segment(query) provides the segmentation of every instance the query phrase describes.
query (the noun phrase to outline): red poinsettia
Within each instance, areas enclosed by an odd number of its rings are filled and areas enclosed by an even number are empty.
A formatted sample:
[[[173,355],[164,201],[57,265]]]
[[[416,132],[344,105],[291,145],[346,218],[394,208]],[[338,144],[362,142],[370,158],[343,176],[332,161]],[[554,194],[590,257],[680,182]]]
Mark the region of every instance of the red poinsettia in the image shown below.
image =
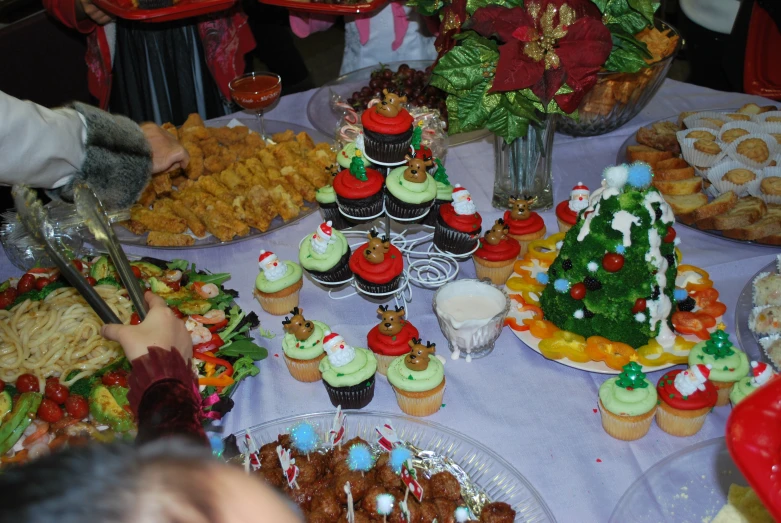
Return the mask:
[[[460,33],[462,25],[467,18],[466,5],[466,0],[454,0],[442,9],[441,20],[441,24],[439,25],[437,37],[434,44],[438,54],[438,59],[455,46],[454,36]]]
[[[495,36],[503,43],[499,47],[500,56],[497,64],[492,91],[512,91],[530,88],[546,105],[553,98],[560,108],[568,113],[575,111],[583,97],[596,83],[597,73],[608,57],[612,48],[611,34],[601,20],[601,13],[590,0],[539,0],[525,3],[525,7],[508,8],[497,6],[482,7],[476,11],[470,21],[471,29],[486,37]],[[565,82],[572,89],[572,93],[555,95]]]

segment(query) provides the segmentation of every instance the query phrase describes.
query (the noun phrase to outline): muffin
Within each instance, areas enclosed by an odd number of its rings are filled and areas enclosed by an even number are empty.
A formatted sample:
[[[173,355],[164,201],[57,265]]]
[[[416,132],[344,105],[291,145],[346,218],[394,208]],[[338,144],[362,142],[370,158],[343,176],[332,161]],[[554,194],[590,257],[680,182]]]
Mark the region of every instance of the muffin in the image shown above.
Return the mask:
[[[293,378],[303,382],[315,382],[321,379],[319,367],[320,362],[325,356],[323,345],[323,339],[326,332],[330,331],[329,326],[319,321],[309,321],[304,318],[302,309],[295,307],[290,313],[290,319],[286,316],[282,323],[286,333],[283,338],[282,343],[285,362]]]
[[[743,185],[752,181],[756,179],[756,176],[751,170],[741,168],[731,169],[731,170],[724,174],[723,180],[730,182],[737,185]]]
[[[360,219],[369,219],[382,213],[383,205],[383,189],[384,179],[382,175],[375,170],[365,168],[362,162],[360,151],[356,151],[349,169],[345,169],[339,172],[334,179],[333,184],[339,209],[348,216]]]
[[[408,342],[410,350],[407,355],[394,359],[387,370],[387,377],[395,392],[398,404],[402,411],[409,415],[420,417],[428,416],[435,413],[441,408],[445,387],[445,380],[443,364],[434,354],[436,345],[429,342],[424,345],[420,339],[413,339]]]
[[[328,221],[332,222],[332,226],[337,229],[342,229],[349,228],[351,225],[345,217],[339,211],[336,197],[336,193],[332,185],[327,185],[316,190],[315,197],[319,205],[324,221]]]
[[[685,138],[692,139],[700,139],[712,141],[716,141],[716,136],[709,131],[701,130],[693,130],[685,134]]]
[[[444,167],[439,159],[433,160],[438,167],[433,175],[436,184],[436,189],[437,193],[433,204],[428,214],[424,219],[422,223],[431,226],[435,226],[439,215],[439,210],[442,205],[452,202],[453,187],[450,183]]]
[[[736,148],[736,152],[752,161],[759,163],[763,163],[768,160],[770,153],[767,145],[764,140],[757,138],[748,138],[738,144]]]
[[[353,158],[358,150],[354,141],[346,144],[339,152],[336,157],[338,165],[343,169],[349,169]],[[366,157],[361,155],[360,158],[365,168],[372,166],[370,162]]]
[[[369,349],[374,352],[378,362],[378,370],[382,375],[386,375],[389,365],[396,357],[406,354],[409,350],[408,342],[419,335],[418,331],[410,322],[405,319],[405,307],[395,307],[395,310],[389,310],[388,306],[380,306],[377,312],[381,317],[380,323],[370,330],[367,336]]]
[[[760,387],[770,381],[776,374],[769,365],[763,362],[751,361],[751,375],[741,379],[736,383],[731,392],[729,398],[733,406],[737,405],[741,401],[746,397],[756,391]]]
[[[698,432],[702,427],[706,417],[715,405],[718,398],[718,393],[715,387],[708,379],[710,372],[710,365],[697,364],[686,370],[677,369],[667,372],[662,376],[657,385],[657,392],[660,400],[656,412],[656,421],[661,430],[675,436],[690,436]]]
[[[344,282],[353,277],[349,267],[351,250],[347,241],[343,234],[332,227],[332,222],[328,221],[320,224],[314,234],[305,238],[302,242],[299,249],[299,264],[318,281],[327,284]]]
[[[453,202],[444,204],[440,207],[434,234],[434,245],[442,251],[457,255],[469,253],[476,249],[481,230],[482,220],[480,214],[476,212],[476,208],[469,192],[457,183],[452,192]]]
[[[733,128],[731,129],[725,130],[721,136],[721,140],[726,143],[731,143],[741,137],[750,133],[746,130],[741,128]]]
[[[254,295],[264,311],[274,315],[284,315],[299,304],[299,292],[303,285],[303,272],[301,266],[291,261],[280,262],[275,254],[270,251],[261,250],[258,263],[261,270],[255,281]]]
[[[760,185],[760,191],[764,194],[775,196],[781,195],[781,177],[777,176],[769,176],[761,180]]]
[[[472,256],[475,266],[477,279],[489,278],[494,285],[503,286],[513,272],[514,263],[521,252],[521,247],[518,241],[509,236],[509,228],[503,219],[499,219],[480,241],[480,247]]]
[[[694,149],[709,155],[716,155],[721,153],[721,148],[715,141],[703,139],[697,139],[693,145]]]
[[[723,406],[729,404],[729,395],[735,383],[748,374],[749,364],[745,353],[735,348],[729,340],[729,336],[724,330],[717,330],[710,335],[709,340],[696,344],[690,351],[688,359],[689,366],[700,364],[712,366],[709,378],[718,391],[718,398],[716,406]]]
[[[416,218],[421,218],[429,212],[437,194],[436,180],[427,172],[428,165],[423,159],[407,156],[407,165],[393,169],[386,178],[386,197],[385,206],[387,214],[393,219],[398,219],[414,223]],[[428,162],[433,165],[433,160]]]
[[[355,277],[355,281],[358,289],[368,293],[379,294],[391,293],[397,290],[403,269],[403,258],[400,251],[384,236],[379,236],[375,229],[369,232],[369,242],[360,246],[350,258],[349,266]]]
[[[409,152],[413,129],[413,118],[402,105],[407,102],[406,96],[400,96],[383,89],[384,98],[382,102],[364,111],[361,116],[365,152],[371,161],[388,164],[395,164],[403,162],[405,157]]]
[[[361,409],[370,403],[374,395],[377,361],[373,353],[365,348],[353,347],[347,344],[341,335],[336,333],[326,332],[323,341],[323,346],[327,356],[320,361],[319,367],[325,387],[333,406],[341,405],[342,409]]]
[[[657,395],[656,390],[652,383],[647,380],[638,363],[631,362],[624,366],[621,374],[604,382],[599,389],[599,406],[603,429],[611,436],[619,440],[630,441],[643,437],[649,431],[657,406]]]

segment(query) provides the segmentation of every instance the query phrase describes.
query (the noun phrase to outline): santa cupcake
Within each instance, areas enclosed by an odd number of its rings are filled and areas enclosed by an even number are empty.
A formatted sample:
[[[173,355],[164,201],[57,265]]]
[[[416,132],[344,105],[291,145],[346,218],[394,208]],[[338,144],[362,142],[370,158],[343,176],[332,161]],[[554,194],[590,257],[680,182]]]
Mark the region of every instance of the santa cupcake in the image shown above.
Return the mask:
[[[320,361],[319,367],[325,387],[334,406],[340,405],[344,409],[359,409],[365,407],[373,398],[377,365],[377,360],[372,352],[364,348],[353,347],[347,343],[341,335],[331,332],[326,332],[322,343],[327,356]]]
[[[434,245],[444,252],[458,255],[469,253],[476,249],[482,226],[482,219],[476,208],[470,193],[459,184],[455,184],[452,194],[453,203],[446,203],[440,206],[434,234]]]
[[[299,305],[299,292],[303,284],[303,274],[301,266],[291,261],[280,261],[272,251],[261,250],[258,261],[260,272],[256,279],[254,295],[263,309],[270,314],[279,315],[284,315]]]
[[[775,375],[773,369],[766,363],[763,362],[751,361],[751,374],[743,378],[736,383],[730,393],[729,399],[734,407],[746,397],[756,391],[760,387],[769,382]]]
[[[561,232],[566,232],[576,224],[580,212],[588,207],[589,203],[589,189],[581,181],[573,188],[570,194],[570,199],[560,202],[556,208],[556,213],[559,230]]]
[[[712,365],[696,364],[685,370],[678,369],[670,371],[664,374],[657,384],[657,391],[659,400],[659,405],[656,411],[656,424],[664,431],[675,436],[690,436],[698,432],[703,426],[706,416],[716,404],[718,397],[717,388],[709,381]]]
[[[349,261],[351,250],[345,236],[339,231],[333,228],[331,220],[320,224],[312,235],[305,238],[301,243],[299,250],[299,261],[302,267],[318,281],[326,285],[341,283],[347,281],[353,276],[349,266]]]

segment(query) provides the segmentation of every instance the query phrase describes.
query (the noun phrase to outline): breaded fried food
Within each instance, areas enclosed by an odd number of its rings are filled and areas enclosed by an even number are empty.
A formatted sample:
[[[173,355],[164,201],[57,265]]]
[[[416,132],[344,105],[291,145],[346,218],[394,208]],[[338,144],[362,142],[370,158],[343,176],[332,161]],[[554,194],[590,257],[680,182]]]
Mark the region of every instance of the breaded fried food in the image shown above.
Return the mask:
[[[193,237],[186,234],[178,234],[155,231],[150,231],[147,237],[146,244],[149,246],[176,247],[185,246],[191,246],[195,243],[195,239]]]
[[[185,128],[184,126],[180,132],[182,142],[183,141],[198,142],[209,138],[209,134],[207,128],[203,127],[195,126]]]
[[[197,181],[196,186],[202,190],[216,197],[222,201],[228,203],[232,202],[232,201],[236,195],[231,192],[228,188],[213,177],[208,176],[202,178]]]
[[[192,180],[196,180],[204,174],[204,158],[203,151],[197,145],[184,141],[183,146],[189,154],[190,159],[185,171],[188,178]]]
[[[221,200],[215,199],[209,205],[214,211],[218,219],[229,225],[237,236],[246,236],[249,232],[249,226],[237,218],[237,217],[233,208],[233,201],[227,203]]]
[[[276,206],[269,192],[262,186],[256,184],[248,193],[246,197],[241,203],[248,223],[264,233],[269,227],[271,222],[278,214]]]
[[[293,140],[295,137],[295,132],[289,129],[280,133],[276,133],[272,135],[272,140],[278,144],[289,141]]]
[[[170,204],[171,208],[176,215],[181,218],[184,219],[190,231],[197,237],[204,237],[207,232],[206,227],[202,220],[190,209],[180,201],[170,200]]]
[[[153,176],[150,182],[150,186],[154,192],[157,196],[169,193],[172,189],[172,184],[171,180],[170,173],[166,172]]]
[[[204,122],[198,113],[191,113],[188,117],[184,124],[182,126],[183,130],[193,127],[200,127],[202,128],[206,126]]]
[[[270,181],[266,173],[266,170],[262,163],[256,158],[252,158],[243,163],[249,171],[251,175],[251,185],[261,185],[264,187],[270,186]],[[243,174],[240,170],[240,174]]]
[[[279,166],[275,157],[273,153],[268,150],[272,148],[266,148],[257,152],[256,155],[260,160],[264,167],[269,168],[274,168],[278,170]]]
[[[331,176],[329,171],[318,165],[305,162],[300,162],[294,165],[294,166],[298,174],[305,178],[308,181],[315,187],[319,188],[329,184],[331,181]]]
[[[152,204],[152,202],[156,199],[157,195],[154,190],[154,188],[151,183],[144,189],[139,199],[138,204],[143,207],[147,207]]]
[[[141,224],[141,223],[131,219],[124,221],[118,223],[132,233],[136,235],[141,235],[147,232],[148,229]]]
[[[253,148],[255,150],[261,149],[266,147],[266,143],[260,135],[256,133],[249,133],[245,140],[245,144],[249,147]]]
[[[315,148],[315,144],[312,138],[311,138],[306,132],[302,131],[296,135],[296,141],[301,145],[302,149],[307,151]]]
[[[286,221],[290,220],[298,216],[300,209],[292,199],[290,194],[280,185],[276,185],[269,190],[269,193],[275,205],[280,216]]]
[[[204,157],[213,156],[221,156],[223,148],[217,140],[217,139],[210,137],[209,139],[203,140],[198,143],[198,146],[202,149]]]
[[[131,209],[131,220],[138,222],[148,230],[153,231],[176,233],[184,233],[187,228],[186,222],[182,219],[165,213],[160,213],[136,206]]]
[[[236,164],[235,166],[224,170],[216,175],[217,179],[230,190],[235,193],[239,193],[243,187],[249,185],[245,182],[245,178],[238,173],[238,168],[240,167],[246,170],[246,168],[240,164]]]
[[[235,235],[234,229],[227,223],[225,223],[221,216],[214,212],[213,206],[208,205],[216,200],[207,194],[206,197],[198,200],[191,205],[193,211],[205,224],[208,232],[223,242],[232,240]]]
[[[204,159],[204,166],[205,170],[212,174],[221,172],[229,167],[232,162],[229,161],[220,156],[209,156]]]
[[[280,171],[285,178],[290,186],[292,186],[304,200],[311,202],[315,202],[315,187],[304,178],[298,175],[298,174],[292,166],[286,166]]]
[[[169,122],[162,124],[161,128],[173,135],[177,140],[179,139],[179,135],[176,126],[175,126]]]

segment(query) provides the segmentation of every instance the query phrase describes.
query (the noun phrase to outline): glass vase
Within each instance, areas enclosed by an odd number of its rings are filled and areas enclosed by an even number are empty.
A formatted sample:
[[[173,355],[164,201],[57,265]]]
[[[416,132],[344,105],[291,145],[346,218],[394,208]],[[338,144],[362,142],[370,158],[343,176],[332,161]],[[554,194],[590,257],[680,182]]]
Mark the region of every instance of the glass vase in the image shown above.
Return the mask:
[[[532,208],[536,210],[545,210],[553,207],[553,194],[551,173],[553,141],[555,130],[555,118],[549,117],[538,127],[530,124],[526,136],[509,144],[502,138],[496,135],[494,140],[495,162],[495,176],[492,203],[493,207],[507,210],[509,198],[516,195],[536,196],[537,199]]]

